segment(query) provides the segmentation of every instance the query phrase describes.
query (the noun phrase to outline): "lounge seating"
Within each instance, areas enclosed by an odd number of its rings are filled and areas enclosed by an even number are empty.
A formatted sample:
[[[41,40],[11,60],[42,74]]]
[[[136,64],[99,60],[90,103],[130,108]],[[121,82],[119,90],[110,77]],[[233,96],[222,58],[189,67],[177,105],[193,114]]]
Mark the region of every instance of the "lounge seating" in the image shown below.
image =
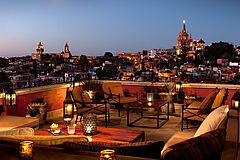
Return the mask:
[[[110,111],[109,113],[110,106],[105,99],[103,101],[99,102],[94,102],[94,101],[90,99],[89,95],[85,92],[79,87],[74,87],[73,91],[72,89],[72,93],[74,100],[75,105],[77,113],[76,119],[75,122],[76,124],[78,121],[79,115],[82,119],[83,114],[90,112],[92,113],[99,114],[104,114],[105,116],[105,125],[107,128],[107,125],[110,120]],[[80,120],[81,122],[81,119]]]
[[[164,147],[161,153],[161,160],[180,159],[193,159],[197,160],[199,159],[203,160],[212,159],[220,159],[223,149],[225,140],[226,132],[226,128],[228,120],[228,115],[229,109],[227,105],[222,105],[224,106],[219,107],[210,113],[202,123],[196,132],[178,132],[173,135],[167,142]]]
[[[188,106],[184,105],[183,107],[182,105],[182,113],[181,130],[185,129],[184,128],[184,121],[186,121],[186,128],[190,128],[188,126],[189,121],[193,121],[202,122],[207,117],[209,113],[220,106],[224,104],[226,99],[227,99],[228,94],[228,90],[225,88],[220,89],[216,88],[212,90],[205,99],[201,102],[195,101]]]
[[[134,93],[130,93],[128,92],[129,95],[133,95],[131,96],[127,96],[125,95],[123,90],[122,85],[120,82],[105,82],[104,84],[103,82],[102,88],[104,93],[104,97],[109,100],[107,101],[111,104],[117,105],[119,110],[119,118],[120,116],[120,111],[123,105],[123,104],[127,104],[133,102],[138,102],[138,92]]]

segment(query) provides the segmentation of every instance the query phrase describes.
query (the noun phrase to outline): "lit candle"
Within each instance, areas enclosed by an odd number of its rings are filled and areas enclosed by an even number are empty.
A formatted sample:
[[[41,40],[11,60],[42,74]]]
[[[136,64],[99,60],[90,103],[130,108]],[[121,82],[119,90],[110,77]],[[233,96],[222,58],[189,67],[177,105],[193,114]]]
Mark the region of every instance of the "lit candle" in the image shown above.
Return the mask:
[[[235,101],[235,105],[234,103],[236,109],[237,107],[238,109],[239,104],[239,101]]]
[[[32,152],[33,150],[32,145],[33,147],[33,142],[31,141],[24,141],[20,143],[19,153],[21,158],[26,159],[32,159],[33,157]]]
[[[68,104],[66,108],[66,113],[67,115],[71,115],[72,111],[72,105],[70,104]]]
[[[87,126],[86,133],[90,134],[91,132],[91,126]]]
[[[94,141],[93,140],[91,136],[87,136],[88,141],[90,142]]]
[[[147,102],[148,106],[152,106],[152,102],[148,102],[148,104]]]

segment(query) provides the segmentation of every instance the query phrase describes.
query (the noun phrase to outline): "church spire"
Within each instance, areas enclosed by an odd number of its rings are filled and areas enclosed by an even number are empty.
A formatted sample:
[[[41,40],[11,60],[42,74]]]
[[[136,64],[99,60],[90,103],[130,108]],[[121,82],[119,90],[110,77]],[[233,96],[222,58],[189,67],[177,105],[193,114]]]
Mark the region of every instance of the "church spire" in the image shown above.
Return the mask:
[[[64,53],[70,53],[69,47],[67,43],[66,43],[64,47]]]
[[[183,21],[183,27],[182,32],[186,32],[186,26],[185,25],[186,21],[184,19]]]

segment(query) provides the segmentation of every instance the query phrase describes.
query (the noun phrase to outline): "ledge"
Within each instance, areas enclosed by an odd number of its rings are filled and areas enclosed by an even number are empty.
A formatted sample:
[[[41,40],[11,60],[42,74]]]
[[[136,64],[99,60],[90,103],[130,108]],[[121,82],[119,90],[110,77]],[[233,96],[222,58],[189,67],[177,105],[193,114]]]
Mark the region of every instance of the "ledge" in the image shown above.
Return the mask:
[[[50,90],[58,88],[64,88],[71,87],[71,83],[65,83],[63,84],[56,84],[52,85],[42,86],[31,88],[27,88],[16,90],[17,95],[21,95],[35,93],[39,92],[44,91]],[[240,85],[228,84],[216,84],[198,83],[185,83],[184,82],[183,87],[188,88],[217,88],[215,87],[221,88],[225,87],[229,89],[240,89]],[[124,85],[129,86],[127,85],[136,86],[163,86],[166,84],[163,82],[145,82],[127,81],[118,81],[102,80],[98,80],[99,85],[100,84],[102,84],[105,82],[120,82]]]

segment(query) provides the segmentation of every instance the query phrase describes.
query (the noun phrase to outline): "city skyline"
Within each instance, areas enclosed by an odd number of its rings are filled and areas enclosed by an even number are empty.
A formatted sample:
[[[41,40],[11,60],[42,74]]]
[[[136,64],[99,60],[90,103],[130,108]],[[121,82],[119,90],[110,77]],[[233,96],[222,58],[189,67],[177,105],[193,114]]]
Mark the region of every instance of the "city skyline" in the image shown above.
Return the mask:
[[[40,40],[45,48],[45,52],[61,52],[66,41],[70,45],[70,49],[73,55],[103,55],[107,50],[113,53],[123,51],[128,52],[156,48],[171,48],[176,45],[177,34],[182,30],[182,21],[186,20],[187,31],[192,35],[193,39],[203,39],[208,46],[213,42],[224,41],[236,45],[240,45],[239,34],[240,23],[237,19],[237,15],[240,15],[238,8],[240,2],[236,0],[224,1],[211,0],[210,2],[206,0],[195,2],[188,0],[179,1],[175,0],[171,0],[167,2],[163,2],[155,0],[133,0],[129,1],[125,0],[119,1],[102,0],[101,2],[96,0],[86,1],[68,0],[50,0],[36,1],[24,0],[22,1],[13,0],[9,1],[0,1],[0,18],[2,21],[0,28],[0,56],[18,56],[31,55],[34,51],[37,44]]]

